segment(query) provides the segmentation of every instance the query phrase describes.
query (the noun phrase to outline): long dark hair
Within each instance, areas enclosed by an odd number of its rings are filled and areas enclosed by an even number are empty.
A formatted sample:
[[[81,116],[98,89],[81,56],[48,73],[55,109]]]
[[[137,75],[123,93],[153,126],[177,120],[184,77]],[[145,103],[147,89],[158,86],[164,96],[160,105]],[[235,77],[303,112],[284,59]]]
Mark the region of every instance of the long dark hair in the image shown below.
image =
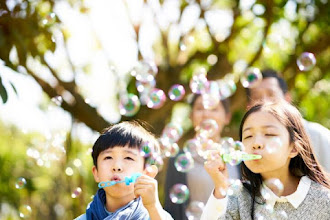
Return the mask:
[[[320,165],[311,146],[310,140],[303,126],[302,117],[298,110],[293,106],[285,101],[279,100],[275,102],[268,102],[258,103],[251,107],[245,114],[241,122],[239,133],[241,142],[242,140],[242,132],[243,126],[247,118],[253,113],[261,111],[270,113],[286,127],[289,133],[290,140],[290,144],[293,143],[298,155],[290,160],[289,169],[291,174],[297,177],[307,176],[312,180],[322,185],[327,188],[330,188],[330,184],[329,175]],[[260,174],[254,173],[248,169],[243,162],[241,165],[241,170],[243,178],[243,185],[249,192],[252,198],[251,216],[253,220],[254,212],[254,204],[257,196],[260,196],[260,189],[262,182],[262,178]]]

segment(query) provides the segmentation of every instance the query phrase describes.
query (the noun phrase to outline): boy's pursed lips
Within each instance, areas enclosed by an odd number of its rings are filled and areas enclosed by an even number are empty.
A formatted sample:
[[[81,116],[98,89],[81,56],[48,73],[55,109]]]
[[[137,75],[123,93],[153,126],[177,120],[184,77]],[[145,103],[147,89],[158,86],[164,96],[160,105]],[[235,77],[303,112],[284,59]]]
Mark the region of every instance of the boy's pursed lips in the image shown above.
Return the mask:
[[[118,175],[114,175],[111,177],[111,181],[121,181],[121,179]]]

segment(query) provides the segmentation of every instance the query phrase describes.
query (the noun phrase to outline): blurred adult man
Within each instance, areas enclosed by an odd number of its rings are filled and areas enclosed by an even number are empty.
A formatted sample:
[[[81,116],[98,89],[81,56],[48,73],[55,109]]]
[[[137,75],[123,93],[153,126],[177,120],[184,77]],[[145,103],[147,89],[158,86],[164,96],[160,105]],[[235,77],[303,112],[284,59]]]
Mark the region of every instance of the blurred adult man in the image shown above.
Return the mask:
[[[255,88],[247,89],[248,105],[251,106],[254,102],[259,101],[265,99],[285,99],[286,101],[291,103],[291,96],[288,90],[288,86],[284,79],[279,76],[276,71],[270,69],[262,71],[263,78],[260,84],[258,84]],[[330,130],[321,125],[317,123],[304,120],[303,123],[312,143],[316,157],[320,163],[324,168],[328,172],[330,172],[330,159],[329,161],[330,153]]]

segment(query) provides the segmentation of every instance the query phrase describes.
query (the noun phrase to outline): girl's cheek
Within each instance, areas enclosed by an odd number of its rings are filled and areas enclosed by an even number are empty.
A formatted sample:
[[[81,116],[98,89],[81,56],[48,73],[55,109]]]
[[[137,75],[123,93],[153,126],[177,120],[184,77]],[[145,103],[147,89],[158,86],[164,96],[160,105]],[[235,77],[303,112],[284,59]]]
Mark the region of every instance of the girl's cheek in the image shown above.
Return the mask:
[[[282,140],[278,137],[272,137],[272,139],[271,137],[265,146],[265,151],[269,154],[275,154],[282,149],[283,145]]]

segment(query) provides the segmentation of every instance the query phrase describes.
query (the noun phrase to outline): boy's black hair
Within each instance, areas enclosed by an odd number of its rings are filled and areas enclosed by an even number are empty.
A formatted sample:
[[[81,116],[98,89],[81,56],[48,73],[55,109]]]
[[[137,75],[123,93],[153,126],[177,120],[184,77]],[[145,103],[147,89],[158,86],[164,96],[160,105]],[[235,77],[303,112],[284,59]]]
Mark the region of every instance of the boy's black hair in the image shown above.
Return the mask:
[[[275,70],[271,69],[266,69],[261,71],[263,79],[268,78],[275,78],[278,82],[279,86],[283,93],[284,94],[286,94],[288,91],[288,86],[286,82]],[[248,100],[250,100],[251,96],[251,93],[249,88],[246,88],[246,92]]]
[[[153,147],[153,153],[159,153],[159,144],[154,135],[152,134],[135,121],[126,121],[118,124],[113,125],[105,129],[96,141],[93,146],[92,156],[94,165],[97,167],[97,159],[100,153],[110,148],[119,147],[124,147],[126,146],[130,148],[135,148],[140,149],[142,143],[147,142]]]

